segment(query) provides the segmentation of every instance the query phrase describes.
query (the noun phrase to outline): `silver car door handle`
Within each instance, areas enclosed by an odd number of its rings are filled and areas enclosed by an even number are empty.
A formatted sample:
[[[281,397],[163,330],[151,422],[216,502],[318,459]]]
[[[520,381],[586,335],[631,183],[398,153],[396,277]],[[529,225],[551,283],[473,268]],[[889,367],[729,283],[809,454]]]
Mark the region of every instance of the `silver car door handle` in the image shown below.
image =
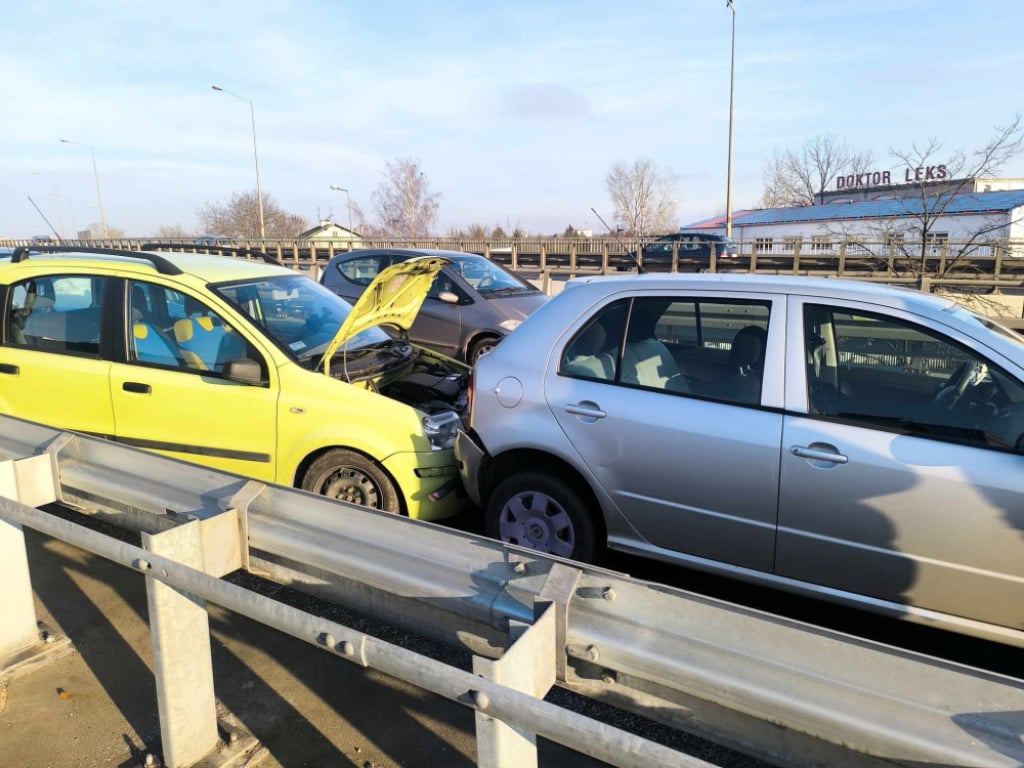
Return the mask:
[[[849,458],[841,453],[809,448],[804,446],[791,446],[790,453],[795,456],[807,459],[823,461],[839,464],[846,464]]]
[[[566,412],[574,415],[583,416],[591,418],[603,418],[608,414],[595,405],[569,404],[565,406]]]

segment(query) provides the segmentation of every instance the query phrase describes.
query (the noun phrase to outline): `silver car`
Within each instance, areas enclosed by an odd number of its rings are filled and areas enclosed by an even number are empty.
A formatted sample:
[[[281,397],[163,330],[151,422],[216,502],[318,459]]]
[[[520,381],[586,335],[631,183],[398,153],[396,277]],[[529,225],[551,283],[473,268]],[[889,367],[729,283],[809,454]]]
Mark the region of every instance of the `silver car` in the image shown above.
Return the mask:
[[[469,432],[460,434],[456,451],[468,493],[484,510],[486,531],[504,541],[578,560],[598,561],[606,547],[772,585],[1021,645],[1024,638],[1024,338],[943,297],[849,281],[750,275],[632,275],[575,280],[475,367]]]

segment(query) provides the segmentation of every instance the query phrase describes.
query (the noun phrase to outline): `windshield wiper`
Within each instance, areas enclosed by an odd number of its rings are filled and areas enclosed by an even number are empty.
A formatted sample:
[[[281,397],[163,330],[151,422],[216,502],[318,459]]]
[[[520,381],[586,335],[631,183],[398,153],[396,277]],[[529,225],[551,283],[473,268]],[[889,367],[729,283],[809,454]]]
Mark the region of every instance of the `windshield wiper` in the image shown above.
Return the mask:
[[[481,292],[487,295],[493,295],[504,296],[530,292],[531,293],[540,290],[527,286],[513,286],[498,288]]]

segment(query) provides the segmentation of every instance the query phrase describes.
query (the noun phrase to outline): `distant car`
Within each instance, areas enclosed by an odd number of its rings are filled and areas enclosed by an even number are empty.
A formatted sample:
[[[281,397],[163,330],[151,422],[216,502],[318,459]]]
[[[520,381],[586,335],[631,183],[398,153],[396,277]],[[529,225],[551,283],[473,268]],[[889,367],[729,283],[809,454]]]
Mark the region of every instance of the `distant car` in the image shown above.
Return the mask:
[[[408,332],[411,341],[449,356],[472,364],[549,299],[546,294],[496,263],[476,254],[437,250],[386,249],[382,250],[360,250],[338,254],[330,260],[320,278],[323,285],[347,300],[355,302],[381,271],[392,265],[423,256],[442,257],[453,262],[438,274],[416,319]]]
[[[732,240],[722,235],[697,231],[681,231],[661,236],[644,246],[640,252],[642,266],[649,271],[671,271],[673,248],[677,246],[678,262],[678,271],[684,272],[701,270],[709,266],[712,253],[719,259],[728,259],[737,256],[737,247]],[[635,258],[636,252],[629,254]]]
[[[578,560],[598,561],[607,547],[1022,645],[1024,637],[1024,338],[944,297],[852,281],[757,275],[625,275],[575,280],[474,367],[469,433],[460,433],[455,450],[468,495],[483,507],[486,532],[506,542]]]
[[[83,432],[265,481],[294,486],[332,498],[421,519],[435,519],[460,513],[464,505],[452,448],[467,405],[467,366],[394,338],[378,327],[383,322],[408,328],[435,276],[449,262],[429,258],[399,265],[379,276],[380,285],[354,306],[304,275],[274,264],[215,255],[38,246],[17,250],[11,259],[0,260],[0,292],[4,322],[0,326],[0,412],[60,428]]]
[[[196,238],[195,244],[199,246],[208,246],[227,245],[233,242],[232,239],[226,236],[212,235],[203,235]]]

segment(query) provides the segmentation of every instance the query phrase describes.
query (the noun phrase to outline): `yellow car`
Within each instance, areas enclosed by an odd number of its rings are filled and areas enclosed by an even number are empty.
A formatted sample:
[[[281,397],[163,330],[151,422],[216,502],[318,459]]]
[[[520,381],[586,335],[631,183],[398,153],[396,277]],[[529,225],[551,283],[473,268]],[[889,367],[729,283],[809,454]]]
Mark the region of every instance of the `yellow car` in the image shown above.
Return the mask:
[[[0,367],[0,412],[60,428],[91,434],[224,470],[415,518],[436,519],[459,513],[464,502],[451,447],[467,410],[468,367],[383,332],[381,325],[408,330],[445,258],[427,258],[403,263],[383,272],[354,307],[306,276],[278,265],[226,256],[33,246],[0,260],[0,284],[4,305]]]

